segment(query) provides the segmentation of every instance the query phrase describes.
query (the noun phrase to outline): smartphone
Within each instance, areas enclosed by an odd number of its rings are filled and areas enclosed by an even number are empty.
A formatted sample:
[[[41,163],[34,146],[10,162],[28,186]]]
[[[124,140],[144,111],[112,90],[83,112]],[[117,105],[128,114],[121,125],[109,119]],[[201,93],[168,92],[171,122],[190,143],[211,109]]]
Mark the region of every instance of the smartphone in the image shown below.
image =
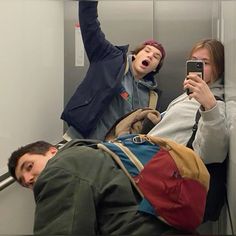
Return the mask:
[[[186,67],[187,75],[194,73],[196,74],[203,79],[204,77],[204,61],[200,60],[187,60],[186,63]],[[190,94],[191,92],[191,90],[190,92],[188,88],[187,90],[187,94]]]

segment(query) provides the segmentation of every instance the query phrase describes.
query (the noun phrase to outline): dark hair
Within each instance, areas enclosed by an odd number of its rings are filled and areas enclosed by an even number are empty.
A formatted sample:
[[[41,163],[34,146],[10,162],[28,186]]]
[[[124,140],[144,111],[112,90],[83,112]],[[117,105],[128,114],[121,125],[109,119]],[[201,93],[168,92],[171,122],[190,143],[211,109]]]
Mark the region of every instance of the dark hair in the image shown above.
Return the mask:
[[[130,52],[135,55],[136,55],[148,45],[155,47],[159,50],[160,50],[161,54],[162,54],[161,59],[155,71],[156,72],[149,72],[153,74],[151,75],[156,75],[154,74],[158,73],[162,66],[164,61],[164,59],[166,55],[165,49],[164,48],[162,44],[155,40],[151,39],[151,40],[144,41],[142,44],[138,45],[135,49]]]
[[[219,41],[215,39],[203,39],[195,44],[191,50],[189,55],[189,59],[191,58],[193,53],[199,49],[205,48],[208,50],[210,57],[210,59],[213,65],[213,73],[214,77],[216,80],[222,77],[224,73],[224,45]]]
[[[36,141],[38,142],[31,143],[26,145],[19,148],[11,154],[10,158],[8,160],[8,170],[11,176],[15,179],[16,179],[15,172],[16,167],[20,158],[24,155],[28,153],[31,154],[39,154],[44,155],[48,152],[51,147],[54,147],[54,145],[44,141]]]

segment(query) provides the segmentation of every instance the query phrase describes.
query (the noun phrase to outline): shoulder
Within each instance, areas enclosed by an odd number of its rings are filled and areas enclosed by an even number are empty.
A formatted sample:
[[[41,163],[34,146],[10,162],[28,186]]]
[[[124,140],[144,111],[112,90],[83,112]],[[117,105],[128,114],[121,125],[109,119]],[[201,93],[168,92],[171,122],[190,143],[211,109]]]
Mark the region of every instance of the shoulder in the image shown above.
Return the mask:
[[[64,170],[69,172],[73,175],[82,176],[84,177],[94,175],[97,171],[102,169],[106,170],[110,170],[114,168],[116,166],[114,162],[108,153],[106,153],[100,149],[97,149],[85,146],[74,146],[63,150],[57,154],[53,160],[52,159],[47,168],[56,169],[54,168]]]
[[[210,89],[213,94],[216,98],[218,100],[224,101],[224,90],[225,92],[224,86],[223,79],[219,78],[221,79],[219,79],[215,81],[210,85],[209,86]]]
[[[172,106],[175,105],[175,104],[185,100],[188,99],[188,95],[185,93],[182,94],[178,96],[178,97],[171,101],[167,109]]]
[[[107,155],[101,150],[88,147],[84,146],[74,146],[59,152],[58,154],[49,161],[46,167],[40,175],[39,179],[40,185],[48,183],[50,181],[61,181],[61,184],[72,181],[76,179],[85,181],[91,185],[95,184],[97,177],[100,176],[102,170],[104,176],[110,175],[115,165],[111,158]]]
[[[58,152],[58,153],[52,161],[52,165],[61,165],[63,166],[72,165],[76,163],[83,163],[83,165],[90,164],[92,161],[93,163],[102,161],[104,157],[104,153],[101,150],[89,147],[85,145],[81,145],[83,146],[72,146],[62,150]]]

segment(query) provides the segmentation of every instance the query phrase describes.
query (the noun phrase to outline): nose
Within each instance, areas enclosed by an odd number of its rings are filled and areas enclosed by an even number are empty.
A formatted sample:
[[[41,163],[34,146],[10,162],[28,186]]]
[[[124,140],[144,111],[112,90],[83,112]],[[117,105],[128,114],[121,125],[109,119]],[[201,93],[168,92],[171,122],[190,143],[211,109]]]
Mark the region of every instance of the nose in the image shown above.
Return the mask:
[[[34,182],[34,178],[32,174],[30,173],[24,173],[23,178],[23,182],[24,186],[28,188],[32,188]]]
[[[148,57],[151,61],[153,59],[154,55],[153,51],[152,53],[151,51],[148,55]]]

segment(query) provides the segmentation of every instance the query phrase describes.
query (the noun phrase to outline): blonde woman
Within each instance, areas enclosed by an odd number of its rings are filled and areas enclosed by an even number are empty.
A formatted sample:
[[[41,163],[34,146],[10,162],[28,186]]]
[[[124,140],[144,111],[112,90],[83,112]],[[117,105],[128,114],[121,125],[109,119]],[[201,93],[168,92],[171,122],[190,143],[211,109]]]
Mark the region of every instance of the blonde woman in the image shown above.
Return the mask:
[[[224,46],[220,41],[213,39],[206,39],[198,42],[191,48],[189,59],[196,59],[204,61],[204,76],[203,80],[197,73],[188,75],[185,79],[183,85],[184,90],[188,90],[192,92],[190,94],[184,93],[170,103],[160,123],[155,126],[149,133],[150,134],[169,138],[185,145],[187,144],[193,132],[192,128],[195,123],[196,112],[199,110],[201,116],[199,122],[196,134],[192,144],[193,149],[198,153],[206,164],[210,163],[223,162],[227,154],[229,138],[226,119],[224,96],[224,86],[223,82],[224,76]],[[221,100],[216,99],[217,96]]]

